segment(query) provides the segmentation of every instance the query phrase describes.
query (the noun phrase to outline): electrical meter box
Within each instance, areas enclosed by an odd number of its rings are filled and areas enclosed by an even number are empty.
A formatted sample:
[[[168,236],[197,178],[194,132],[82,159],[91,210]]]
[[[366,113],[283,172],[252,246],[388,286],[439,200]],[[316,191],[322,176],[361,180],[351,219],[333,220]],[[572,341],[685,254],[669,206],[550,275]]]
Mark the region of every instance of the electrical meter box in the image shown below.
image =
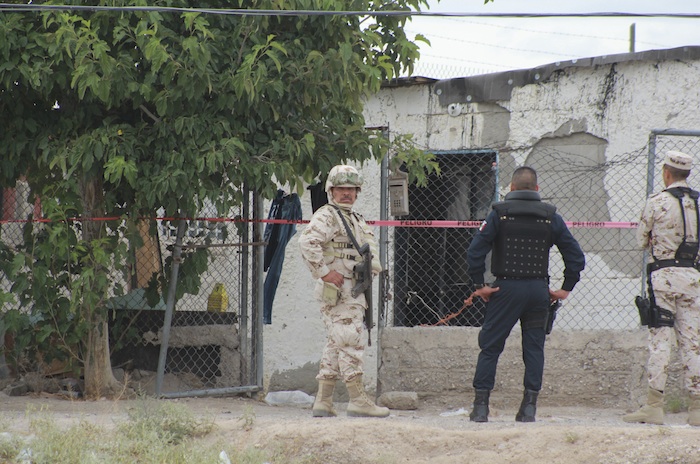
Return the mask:
[[[389,189],[390,214],[395,217],[400,216],[404,216],[409,214],[408,194],[408,174],[401,171],[399,171],[392,174],[388,179]]]

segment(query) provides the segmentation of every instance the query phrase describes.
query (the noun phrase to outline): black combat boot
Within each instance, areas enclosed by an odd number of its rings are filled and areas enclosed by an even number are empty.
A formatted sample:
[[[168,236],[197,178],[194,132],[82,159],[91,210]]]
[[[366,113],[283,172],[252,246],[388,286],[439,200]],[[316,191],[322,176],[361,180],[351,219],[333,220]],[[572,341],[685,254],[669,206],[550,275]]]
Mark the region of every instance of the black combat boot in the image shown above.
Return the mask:
[[[475,390],[475,396],[472,410],[470,414],[470,421],[475,422],[488,422],[490,390]]]
[[[519,422],[535,422],[536,406],[537,399],[539,391],[527,390],[527,388],[524,392],[523,399],[521,403],[520,408],[516,415],[515,420]]]

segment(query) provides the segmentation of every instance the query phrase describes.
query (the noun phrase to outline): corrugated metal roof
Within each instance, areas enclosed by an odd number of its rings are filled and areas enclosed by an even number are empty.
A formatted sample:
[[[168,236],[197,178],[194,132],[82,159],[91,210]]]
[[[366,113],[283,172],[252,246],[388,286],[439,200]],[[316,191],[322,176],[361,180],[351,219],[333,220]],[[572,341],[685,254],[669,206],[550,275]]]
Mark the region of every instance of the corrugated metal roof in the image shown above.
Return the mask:
[[[410,77],[401,77],[390,80],[383,83],[381,87],[386,87],[390,88],[401,87],[416,85],[430,84],[434,83],[438,81],[438,79],[426,77],[418,76],[412,76]]]

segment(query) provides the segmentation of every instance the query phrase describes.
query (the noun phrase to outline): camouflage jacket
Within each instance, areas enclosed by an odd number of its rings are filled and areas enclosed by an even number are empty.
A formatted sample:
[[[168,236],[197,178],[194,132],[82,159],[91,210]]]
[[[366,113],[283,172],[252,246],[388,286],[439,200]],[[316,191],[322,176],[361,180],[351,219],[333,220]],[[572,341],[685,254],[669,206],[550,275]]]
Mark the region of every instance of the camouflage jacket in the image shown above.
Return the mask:
[[[684,227],[678,199],[666,191],[663,191],[650,196],[642,213],[636,235],[639,246],[650,249],[651,259],[661,260],[674,258],[676,251],[683,240]],[[683,197],[683,209],[685,213],[687,241],[697,241],[698,231],[698,225],[696,221],[695,202],[687,196]],[[668,186],[668,188],[679,187],[689,187],[685,181],[678,181]]]
[[[340,219],[338,210],[329,204],[319,208],[301,234],[299,241],[302,258],[316,280],[328,274],[332,269],[351,279],[354,267],[361,259]],[[378,252],[374,232],[359,213],[340,209],[351,229],[356,240],[360,246],[368,242],[373,253],[372,268],[375,274],[381,271],[381,267],[378,257]]]

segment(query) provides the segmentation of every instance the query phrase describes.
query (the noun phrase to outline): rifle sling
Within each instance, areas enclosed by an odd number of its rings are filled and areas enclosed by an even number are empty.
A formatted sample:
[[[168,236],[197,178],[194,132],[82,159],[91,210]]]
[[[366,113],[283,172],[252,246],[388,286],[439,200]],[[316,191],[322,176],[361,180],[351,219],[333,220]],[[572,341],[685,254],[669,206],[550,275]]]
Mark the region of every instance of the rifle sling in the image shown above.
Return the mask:
[[[357,251],[361,254],[361,248],[356,239],[352,231],[344,217],[341,212],[340,208],[334,205],[329,205],[336,209],[340,218],[340,219],[346,230],[348,235]]]

